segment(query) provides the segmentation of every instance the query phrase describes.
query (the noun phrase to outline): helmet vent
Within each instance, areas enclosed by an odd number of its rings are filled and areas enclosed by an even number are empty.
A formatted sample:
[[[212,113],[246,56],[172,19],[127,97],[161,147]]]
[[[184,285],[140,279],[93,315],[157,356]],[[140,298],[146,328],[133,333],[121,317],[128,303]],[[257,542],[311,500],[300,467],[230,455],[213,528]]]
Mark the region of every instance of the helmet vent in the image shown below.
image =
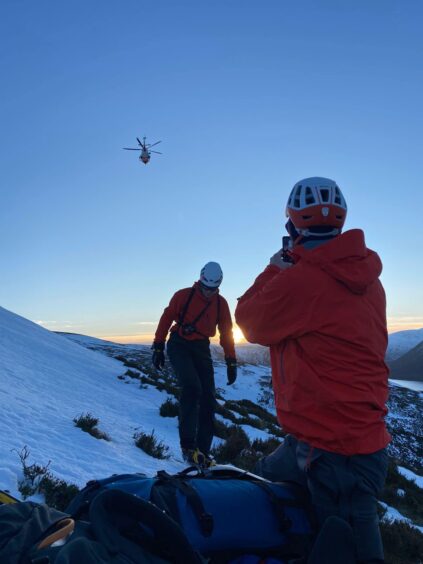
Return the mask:
[[[342,205],[341,194],[339,189],[337,185],[335,188],[335,194],[334,203],[341,206]]]
[[[305,189],[305,201],[306,205],[311,205],[316,203],[315,198],[313,194],[312,190],[308,185]]]
[[[320,195],[322,203],[328,203],[329,201],[329,193],[330,195],[329,189],[324,188],[320,189]]]
[[[296,208],[300,208],[301,206],[301,197],[302,185],[298,185],[295,190],[292,194],[293,202],[293,207]]]

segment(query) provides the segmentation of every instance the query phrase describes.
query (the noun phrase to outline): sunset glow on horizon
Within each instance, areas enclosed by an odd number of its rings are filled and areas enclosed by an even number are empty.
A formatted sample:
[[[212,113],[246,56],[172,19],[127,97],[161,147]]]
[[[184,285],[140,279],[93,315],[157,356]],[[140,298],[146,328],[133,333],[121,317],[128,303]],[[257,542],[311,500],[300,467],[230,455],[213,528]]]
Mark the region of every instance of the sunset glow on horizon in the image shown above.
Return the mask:
[[[91,336],[113,342],[124,344],[151,344],[154,340],[154,333],[138,334],[129,335],[97,334],[92,334]],[[400,331],[422,329],[423,327],[423,319],[419,317],[413,317],[407,316],[399,317],[388,317],[388,333],[392,333]],[[235,325],[233,331],[235,344],[246,344],[248,343],[239,327]],[[214,344],[219,344],[219,334],[218,334],[210,340]],[[53,328],[52,330],[57,330],[57,328]]]

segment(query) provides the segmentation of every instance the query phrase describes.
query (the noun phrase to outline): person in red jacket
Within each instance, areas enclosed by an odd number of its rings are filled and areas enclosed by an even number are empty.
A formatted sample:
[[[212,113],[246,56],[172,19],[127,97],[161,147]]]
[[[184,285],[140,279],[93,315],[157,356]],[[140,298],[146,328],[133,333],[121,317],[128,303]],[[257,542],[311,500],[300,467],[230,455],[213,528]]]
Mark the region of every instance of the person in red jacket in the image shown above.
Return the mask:
[[[219,287],[222,281],[223,275],[220,265],[214,262],[209,262],[202,268],[199,281],[191,288],[185,288],[176,292],[162,314],[155,336],[152,363],[158,369],[163,368],[165,361],[164,350],[166,338],[170,327],[170,336],[167,346],[167,352],[180,386],[179,413],[179,431],[181,448],[184,460],[191,463],[206,464],[210,462],[209,453],[214,433],[214,417],[216,405],[214,375],[213,366],[210,351],[210,338],[215,335],[217,325],[220,335],[220,343],[224,350],[227,367],[227,385],[233,384],[237,376],[237,366],[232,328],[232,321],[227,301],[219,293]]]
[[[383,562],[383,551],[378,524],[376,496],[383,487],[387,468],[386,447],[390,440],[384,420],[387,410],[385,405],[388,395],[388,370],[384,360],[387,343],[386,306],[384,290],[379,280],[382,264],[377,254],[366,247],[363,231],[355,229],[341,233],[348,210],[344,197],[335,181],[317,177],[302,180],[295,185],[288,200],[286,212],[289,219],[286,226],[290,236],[291,250],[285,253],[282,249],[272,257],[268,266],[239,300],[235,314],[236,320],[248,341],[270,347],[273,386],[278,420],[288,434],[283,443],[275,452],[259,461],[255,472],[271,480],[293,480],[308,487],[320,524],[333,515],[346,519],[352,527],[356,543],[356,557],[359,562]]]

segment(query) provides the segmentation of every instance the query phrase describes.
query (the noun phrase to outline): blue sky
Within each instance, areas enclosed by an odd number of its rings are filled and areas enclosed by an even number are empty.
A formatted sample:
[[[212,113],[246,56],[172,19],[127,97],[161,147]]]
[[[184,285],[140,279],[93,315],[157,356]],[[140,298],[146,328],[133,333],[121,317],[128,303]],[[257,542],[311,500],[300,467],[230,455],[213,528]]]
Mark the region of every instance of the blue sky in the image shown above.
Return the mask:
[[[51,328],[124,339],[150,335],[174,291],[194,283],[204,262],[218,260],[225,273],[222,292],[234,310],[237,297],[243,293],[280,245],[286,200],[293,184],[302,177],[318,175],[337,179],[350,206],[346,228],[364,228],[368,245],[382,255],[390,330],[423,326],[422,195],[423,66],[422,5],[421,1],[321,1],[176,0],[99,0],[66,2],[3,0],[0,9],[1,136],[0,159],[0,248],[3,269],[0,281],[0,305]],[[136,153],[121,150],[145,134],[151,142],[161,139],[160,151],[146,167],[138,162]]]

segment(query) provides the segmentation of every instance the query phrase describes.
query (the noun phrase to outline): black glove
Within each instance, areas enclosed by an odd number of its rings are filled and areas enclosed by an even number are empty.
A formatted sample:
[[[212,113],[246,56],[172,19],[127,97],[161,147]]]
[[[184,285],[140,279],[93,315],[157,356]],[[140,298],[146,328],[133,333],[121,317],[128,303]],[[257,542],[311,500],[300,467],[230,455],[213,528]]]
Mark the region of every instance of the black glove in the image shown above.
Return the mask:
[[[154,342],[151,348],[152,348],[153,352],[152,359],[152,363],[157,370],[161,370],[164,366],[165,364],[165,360],[164,347],[166,345],[162,342]]]
[[[224,357],[227,365],[227,385],[231,385],[236,381],[237,375],[237,362],[235,358],[228,357]]]

